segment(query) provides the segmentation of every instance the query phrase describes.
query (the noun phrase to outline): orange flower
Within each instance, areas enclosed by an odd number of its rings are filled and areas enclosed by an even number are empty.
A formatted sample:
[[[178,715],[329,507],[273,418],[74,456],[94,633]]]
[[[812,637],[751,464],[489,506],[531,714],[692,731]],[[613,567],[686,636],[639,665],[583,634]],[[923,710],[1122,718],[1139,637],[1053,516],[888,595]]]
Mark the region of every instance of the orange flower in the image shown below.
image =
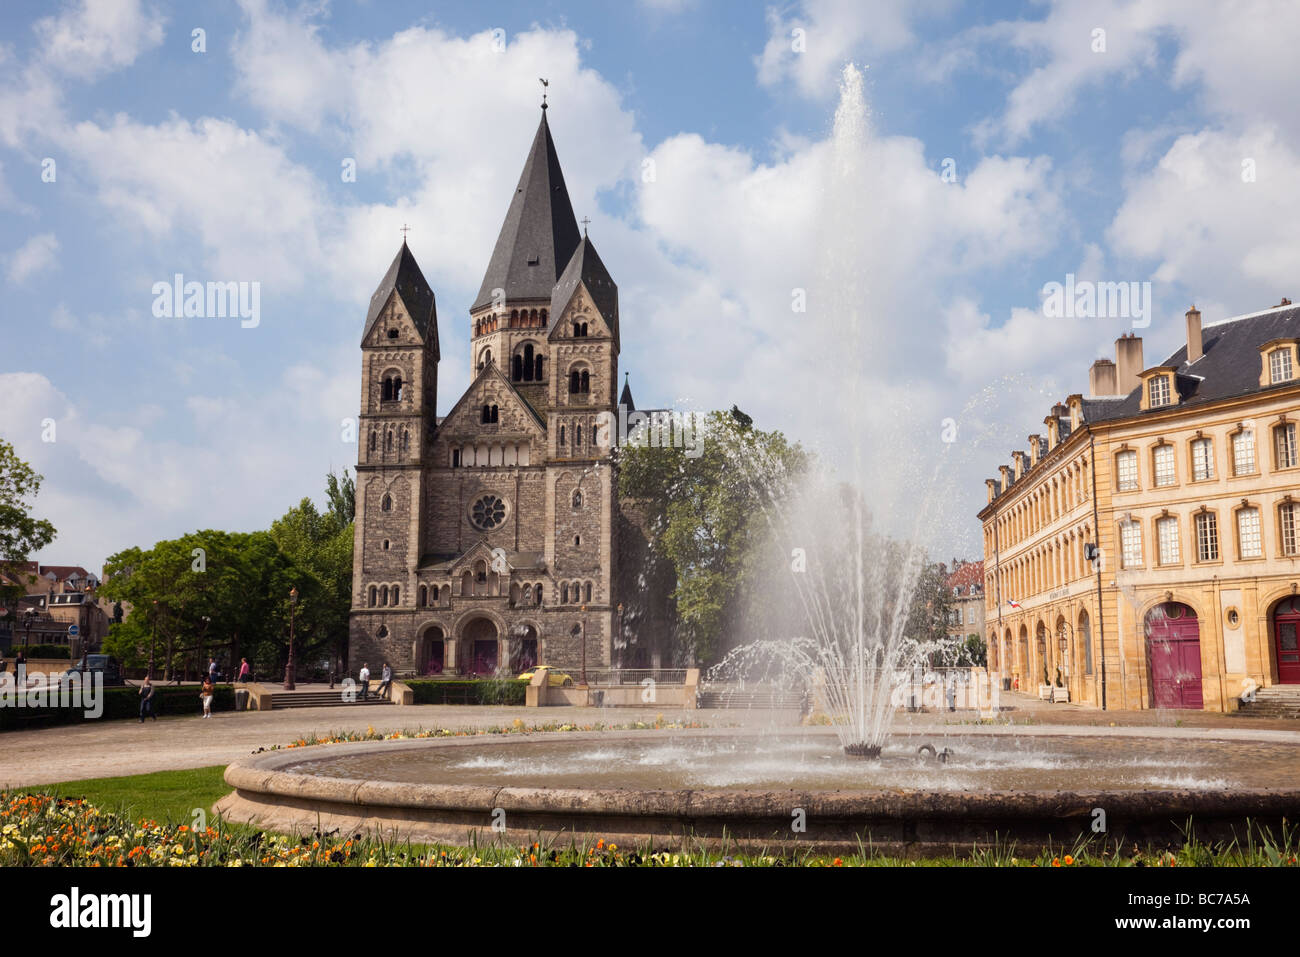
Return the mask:
[[[1064,864],[1067,866],[1071,866],[1074,862],[1073,856],[1066,855],[1064,859]]]
[[[1059,858],[1054,858],[1051,866],[1056,867],[1061,867],[1061,862]]]
[[[842,858],[838,857],[834,859],[833,864],[834,867],[844,867]]]

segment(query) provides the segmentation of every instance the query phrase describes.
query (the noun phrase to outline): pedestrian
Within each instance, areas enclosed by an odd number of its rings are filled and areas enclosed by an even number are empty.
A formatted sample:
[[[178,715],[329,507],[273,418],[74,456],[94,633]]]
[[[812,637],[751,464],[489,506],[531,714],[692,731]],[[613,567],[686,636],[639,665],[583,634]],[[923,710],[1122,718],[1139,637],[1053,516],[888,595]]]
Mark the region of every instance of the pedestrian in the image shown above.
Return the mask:
[[[250,681],[250,667],[246,658],[241,658],[241,664],[238,677],[241,683],[245,683]]]
[[[392,669],[386,660],[382,665],[381,676],[381,683],[378,687],[377,692],[377,697],[381,697],[391,699],[391,684],[393,676]]]
[[[203,718],[211,718],[211,706],[215,691],[213,679],[210,675],[203,683],[200,696],[203,706]]]
[[[218,667],[215,658],[210,658],[208,669],[208,679],[214,686],[218,679]]]
[[[26,677],[26,659],[23,651],[19,649],[14,662],[14,667],[15,685],[19,688],[25,688],[27,684]]]
[[[156,715],[154,711],[154,704],[155,688],[148,673],[139,689],[140,703],[140,723],[144,722],[146,716],[152,717],[156,722]]]
[[[364,663],[359,673],[359,685],[362,701],[366,701],[368,694],[368,685],[370,678],[370,672],[368,667],[368,663]]]

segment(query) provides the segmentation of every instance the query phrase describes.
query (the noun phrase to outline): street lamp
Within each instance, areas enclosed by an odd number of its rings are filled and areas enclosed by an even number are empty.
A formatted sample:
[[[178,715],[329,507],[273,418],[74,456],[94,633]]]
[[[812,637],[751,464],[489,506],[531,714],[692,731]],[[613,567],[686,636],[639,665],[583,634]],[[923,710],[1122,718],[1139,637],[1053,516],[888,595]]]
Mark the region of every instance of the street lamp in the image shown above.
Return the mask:
[[[587,608],[586,604],[582,604],[580,609],[583,614],[581,625],[582,657],[582,663],[581,682],[585,688],[588,684],[586,671],[587,655],[587,644],[586,640],[587,620],[586,616]]]
[[[618,640],[617,644],[619,659],[619,664],[620,672],[624,664],[626,641],[624,631],[624,606],[621,602],[617,604],[618,624]]]
[[[289,593],[291,617],[291,627],[288,656],[283,687],[289,691],[295,690],[295,659],[294,655],[295,617],[295,612],[298,595],[298,590],[294,586]]]

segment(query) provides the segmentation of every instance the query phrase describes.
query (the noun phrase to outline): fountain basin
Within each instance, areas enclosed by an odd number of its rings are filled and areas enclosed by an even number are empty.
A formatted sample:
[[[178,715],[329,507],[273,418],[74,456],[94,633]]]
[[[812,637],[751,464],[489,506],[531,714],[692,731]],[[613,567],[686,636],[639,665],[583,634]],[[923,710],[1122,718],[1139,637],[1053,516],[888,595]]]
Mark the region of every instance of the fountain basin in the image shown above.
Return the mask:
[[[225,781],[236,790],[215,808],[229,818],[294,833],[322,826],[350,831],[369,830],[421,842],[526,844],[539,838],[588,840],[671,849],[693,844],[782,853],[801,848],[841,854],[867,847],[904,856],[960,853],[999,841],[1025,849],[1069,846],[1082,836],[1142,844],[1180,843],[1189,816],[1200,840],[1244,838],[1246,820],[1273,827],[1300,814],[1294,743],[1198,740],[1195,750],[1147,737],[1034,734],[1027,732],[894,735],[879,762],[844,756],[830,728],[775,734],[743,729],[666,732],[587,732],[529,736],[507,735],[342,744],[267,753],[236,761],[226,770]],[[915,753],[927,741],[953,750],[949,763],[924,762]],[[1098,808],[1104,813],[1105,833],[1093,833]],[[1091,751],[1095,766],[1074,767]]]

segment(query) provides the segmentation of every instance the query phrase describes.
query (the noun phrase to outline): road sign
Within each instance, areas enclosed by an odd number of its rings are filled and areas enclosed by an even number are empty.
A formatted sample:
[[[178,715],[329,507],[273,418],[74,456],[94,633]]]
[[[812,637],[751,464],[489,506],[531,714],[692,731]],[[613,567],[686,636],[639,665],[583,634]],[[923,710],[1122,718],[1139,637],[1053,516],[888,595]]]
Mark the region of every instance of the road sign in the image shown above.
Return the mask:
[[[73,624],[68,627],[68,632],[69,636],[76,637],[79,633],[79,625]]]

